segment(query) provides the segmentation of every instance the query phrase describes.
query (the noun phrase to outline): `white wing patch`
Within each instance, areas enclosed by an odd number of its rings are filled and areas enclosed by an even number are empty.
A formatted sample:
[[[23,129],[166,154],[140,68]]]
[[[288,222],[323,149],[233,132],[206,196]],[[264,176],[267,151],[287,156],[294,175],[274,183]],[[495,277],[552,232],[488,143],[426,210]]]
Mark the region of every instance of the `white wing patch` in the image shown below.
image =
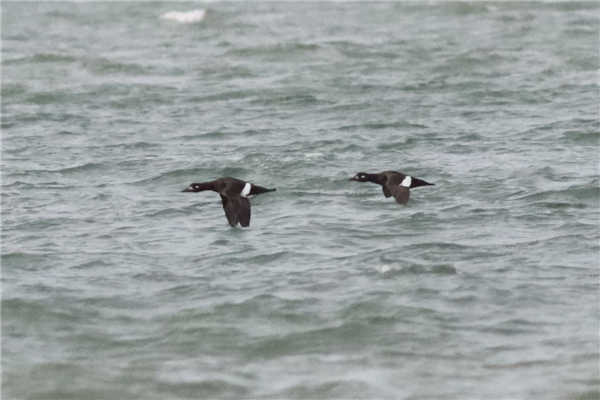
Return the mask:
[[[410,176],[406,176],[402,182],[401,182],[399,186],[401,186],[405,187],[410,188],[412,182],[412,178]]]
[[[244,196],[248,196],[251,190],[252,185],[250,183],[246,183],[243,189],[242,190],[241,195]]]

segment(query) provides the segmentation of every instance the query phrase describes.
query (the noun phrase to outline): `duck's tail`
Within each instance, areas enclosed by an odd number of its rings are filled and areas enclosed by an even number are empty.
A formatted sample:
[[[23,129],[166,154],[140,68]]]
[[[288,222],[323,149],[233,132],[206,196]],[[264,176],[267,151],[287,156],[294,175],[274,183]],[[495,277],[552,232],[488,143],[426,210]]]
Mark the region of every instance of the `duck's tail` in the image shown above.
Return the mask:
[[[262,187],[256,185],[252,185],[252,188],[249,194],[250,195],[256,195],[265,193],[270,192],[276,191],[276,188],[270,189]]]

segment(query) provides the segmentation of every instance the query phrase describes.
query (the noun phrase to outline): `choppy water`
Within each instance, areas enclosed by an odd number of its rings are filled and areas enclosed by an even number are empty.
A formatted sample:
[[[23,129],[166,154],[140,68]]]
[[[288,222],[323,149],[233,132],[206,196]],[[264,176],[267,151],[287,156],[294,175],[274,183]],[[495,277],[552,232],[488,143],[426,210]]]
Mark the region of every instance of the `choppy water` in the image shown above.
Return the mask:
[[[4,398],[84,399],[189,398],[591,399],[599,397],[599,10],[598,2],[566,3],[25,3],[2,3],[2,365]],[[218,195],[179,193],[190,183],[210,180],[229,175],[279,190],[254,198],[251,229],[229,228]],[[437,184],[415,190],[406,208],[384,198],[378,186],[347,181],[358,171],[376,172],[389,169],[402,171]],[[170,11],[206,10],[200,22],[188,23],[161,17]]]

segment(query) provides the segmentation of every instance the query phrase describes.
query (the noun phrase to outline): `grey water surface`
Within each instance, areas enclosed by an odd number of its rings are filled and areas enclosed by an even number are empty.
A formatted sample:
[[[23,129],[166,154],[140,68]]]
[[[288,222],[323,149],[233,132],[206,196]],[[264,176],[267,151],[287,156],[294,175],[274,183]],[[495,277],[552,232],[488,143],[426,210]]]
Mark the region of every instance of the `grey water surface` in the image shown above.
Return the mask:
[[[599,338],[600,189],[599,168],[599,3],[293,2],[208,2],[2,2],[2,396],[8,399],[275,399],[597,399],[600,395]],[[229,228],[217,193],[180,193],[190,183],[211,180],[228,175],[278,190],[253,198],[251,228]],[[348,181],[356,172],[402,171],[437,185],[414,189],[407,207],[385,198],[379,186]],[[170,11],[189,12],[198,9],[206,11],[199,22],[163,18]]]

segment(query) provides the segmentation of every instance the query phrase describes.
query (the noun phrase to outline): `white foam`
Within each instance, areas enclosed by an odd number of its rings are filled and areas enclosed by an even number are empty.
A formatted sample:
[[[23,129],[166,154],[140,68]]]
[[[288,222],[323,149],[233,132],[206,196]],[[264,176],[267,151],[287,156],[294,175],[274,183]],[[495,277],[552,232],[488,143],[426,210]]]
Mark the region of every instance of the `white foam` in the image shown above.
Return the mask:
[[[241,193],[242,196],[248,196],[251,190],[251,185],[250,183],[246,183]]]
[[[206,14],[206,10],[202,9],[195,9],[197,10],[186,11],[188,12],[171,11],[164,14],[159,17],[162,19],[176,21],[176,22],[188,24],[197,23],[203,20]]]
[[[402,182],[401,181],[400,186],[406,187],[410,188],[412,182],[412,178],[410,176],[406,176]]]
[[[318,153],[318,152],[316,153],[307,153],[304,155],[306,158],[310,158],[319,157],[323,155],[323,153]]]
[[[381,274],[384,274],[390,271],[391,269],[389,266],[385,265],[378,265],[380,266],[375,266],[375,270]]]

